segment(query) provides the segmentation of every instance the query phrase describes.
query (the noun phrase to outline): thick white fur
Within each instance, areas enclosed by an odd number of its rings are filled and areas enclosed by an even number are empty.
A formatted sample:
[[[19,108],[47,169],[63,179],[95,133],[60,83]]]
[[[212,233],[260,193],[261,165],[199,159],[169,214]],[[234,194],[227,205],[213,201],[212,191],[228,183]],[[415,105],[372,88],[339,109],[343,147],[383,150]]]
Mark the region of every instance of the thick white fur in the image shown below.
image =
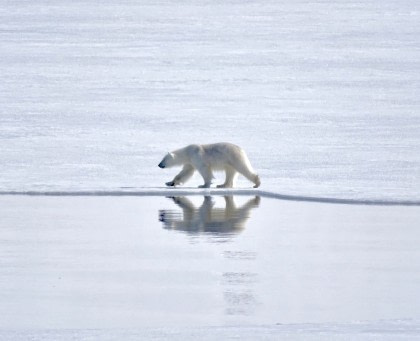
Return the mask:
[[[260,183],[259,177],[253,169],[245,152],[239,147],[233,144],[227,143],[216,143],[212,144],[201,145],[193,144],[167,154],[158,166],[163,168],[183,165],[183,170],[171,181],[165,184],[169,186],[175,186],[186,182],[194,173],[197,170],[204,179],[204,184],[200,187],[209,188],[214,177],[213,171],[225,171],[226,175],[225,183],[216,187],[229,188],[234,187],[235,179],[238,172],[254,183],[254,187],[259,187]]]

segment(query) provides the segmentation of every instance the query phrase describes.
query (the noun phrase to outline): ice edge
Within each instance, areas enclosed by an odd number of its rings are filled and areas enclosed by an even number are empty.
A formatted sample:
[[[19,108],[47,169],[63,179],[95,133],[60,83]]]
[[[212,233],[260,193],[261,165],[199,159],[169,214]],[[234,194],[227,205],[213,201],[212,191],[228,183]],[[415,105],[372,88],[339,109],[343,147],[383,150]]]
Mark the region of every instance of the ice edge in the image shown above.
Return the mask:
[[[47,196],[182,196],[201,195],[205,196],[214,195],[258,196],[289,201],[297,201],[323,203],[338,204],[367,205],[409,206],[420,206],[420,200],[389,200],[367,199],[351,199],[324,197],[302,196],[284,194],[256,189],[183,189],[151,188],[144,188],[133,190],[87,190],[65,191],[38,191],[34,190],[24,191],[0,191],[0,195]]]

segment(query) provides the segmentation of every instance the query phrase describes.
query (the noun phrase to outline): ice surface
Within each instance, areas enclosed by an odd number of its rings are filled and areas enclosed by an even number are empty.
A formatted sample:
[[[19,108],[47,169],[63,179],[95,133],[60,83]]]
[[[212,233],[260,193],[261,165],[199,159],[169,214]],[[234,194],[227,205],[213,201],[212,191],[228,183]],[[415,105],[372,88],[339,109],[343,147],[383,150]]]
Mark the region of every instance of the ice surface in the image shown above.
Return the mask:
[[[243,147],[261,176],[263,189],[290,195],[362,199],[419,200],[420,193],[420,3],[416,1],[157,1],[19,1],[3,0],[0,4],[0,191],[97,189],[104,190],[128,186],[140,187],[161,186],[173,176],[176,171],[162,170],[156,167],[165,152],[192,143],[230,141]],[[196,177],[191,186],[202,182]],[[239,186],[250,186],[244,179]]]
[[[222,197],[165,198],[161,197],[58,197],[0,196],[2,215],[0,222],[0,338],[9,340],[126,339],[146,338],[188,340],[198,339],[218,340],[232,338],[279,340],[279,336],[295,339],[374,340],[417,339],[420,335],[420,260],[419,207],[393,207],[294,202],[252,197],[234,197],[232,202]]]

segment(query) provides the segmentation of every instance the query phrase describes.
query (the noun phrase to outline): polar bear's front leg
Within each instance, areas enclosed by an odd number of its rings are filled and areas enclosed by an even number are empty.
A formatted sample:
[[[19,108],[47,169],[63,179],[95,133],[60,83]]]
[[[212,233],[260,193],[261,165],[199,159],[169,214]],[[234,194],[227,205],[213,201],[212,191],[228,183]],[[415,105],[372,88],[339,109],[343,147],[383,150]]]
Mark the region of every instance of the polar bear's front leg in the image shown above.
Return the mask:
[[[198,153],[194,154],[191,158],[191,163],[196,170],[200,173],[204,180],[204,184],[198,187],[201,188],[208,188],[211,186],[212,180],[214,177],[211,169],[210,166],[204,159],[203,153],[199,151]]]
[[[175,186],[185,182],[193,175],[195,170],[193,166],[188,164],[184,166],[180,173],[176,175],[172,181],[166,183],[167,186]]]
[[[197,187],[202,188],[209,188],[211,185],[213,177],[214,178],[213,174],[211,170],[208,166],[202,165],[200,165],[197,169],[201,176],[202,176],[204,180],[204,184]]]

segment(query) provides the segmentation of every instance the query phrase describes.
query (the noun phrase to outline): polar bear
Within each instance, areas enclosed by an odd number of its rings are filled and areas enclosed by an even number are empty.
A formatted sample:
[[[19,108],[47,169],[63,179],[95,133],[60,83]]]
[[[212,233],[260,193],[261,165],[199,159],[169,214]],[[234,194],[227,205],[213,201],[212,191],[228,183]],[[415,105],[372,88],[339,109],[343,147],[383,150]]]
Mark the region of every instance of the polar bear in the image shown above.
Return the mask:
[[[233,188],[237,173],[241,174],[254,183],[254,188],[260,187],[260,179],[253,169],[245,152],[239,147],[230,143],[216,143],[203,145],[193,144],[169,153],[165,156],[158,166],[162,168],[184,165],[182,171],[175,176],[173,180],[166,183],[167,186],[175,186],[186,182],[193,174],[197,170],[204,179],[204,184],[199,188],[209,188],[214,177],[212,171],[225,171],[226,175],[225,183],[216,187],[221,188]]]

